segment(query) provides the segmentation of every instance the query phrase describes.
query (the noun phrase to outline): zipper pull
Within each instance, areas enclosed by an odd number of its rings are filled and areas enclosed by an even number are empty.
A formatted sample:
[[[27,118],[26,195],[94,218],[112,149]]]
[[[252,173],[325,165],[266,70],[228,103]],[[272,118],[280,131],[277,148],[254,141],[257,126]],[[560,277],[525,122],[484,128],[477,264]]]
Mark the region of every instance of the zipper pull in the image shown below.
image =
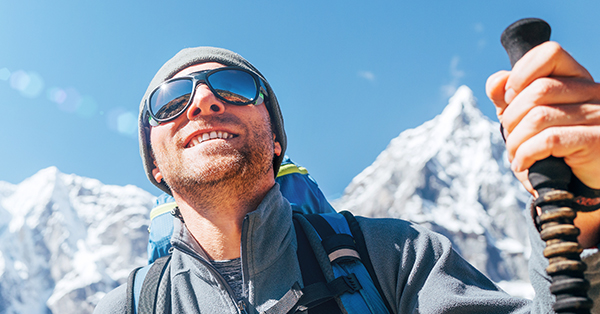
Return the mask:
[[[248,312],[246,310],[246,305],[244,301],[245,300],[241,300],[237,302],[238,310],[239,308],[241,314],[248,314]]]

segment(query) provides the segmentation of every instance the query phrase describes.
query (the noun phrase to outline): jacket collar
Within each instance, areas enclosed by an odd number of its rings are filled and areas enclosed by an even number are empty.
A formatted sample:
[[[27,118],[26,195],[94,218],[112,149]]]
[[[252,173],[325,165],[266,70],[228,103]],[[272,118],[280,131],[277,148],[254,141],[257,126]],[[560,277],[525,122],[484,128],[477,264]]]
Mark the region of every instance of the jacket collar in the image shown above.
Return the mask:
[[[290,204],[282,195],[277,182],[271,189],[256,209],[246,215],[242,231],[241,250],[242,262],[250,275],[263,271],[271,265],[283,254],[294,236],[292,225],[292,210]],[[174,230],[171,242],[174,247],[194,252],[209,262],[207,255],[183,223],[178,219],[174,219]]]

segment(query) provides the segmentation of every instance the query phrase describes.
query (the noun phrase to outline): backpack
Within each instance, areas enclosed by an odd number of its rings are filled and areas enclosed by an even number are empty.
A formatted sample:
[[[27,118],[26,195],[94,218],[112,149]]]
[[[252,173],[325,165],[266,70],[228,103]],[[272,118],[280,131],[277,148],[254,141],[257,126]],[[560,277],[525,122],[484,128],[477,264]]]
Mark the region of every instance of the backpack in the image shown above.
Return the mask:
[[[264,314],[285,313],[310,309],[310,313],[340,313],[340,307],[345,309],[345,313],[392,313],[391,307],[384,297],[369,257],[361,230],[354,216],[348,212],[336,213],[305,168],[297,166],[286,155],[276,180],[280,185],[281,192],[292,205],[294,222],[298,245],[297,255],[305,287],[301,290],[297,285]],[[165,194],[158,198],[157,205],[151,212],[150,237],[148,247],[149,265],[135,269],[129,275],[127,287],[127,313],[158,313],[157,309],[169,311],[170,307],[170,239],[173,229],[173,215],[169,214],[176,205],[171,197]]]

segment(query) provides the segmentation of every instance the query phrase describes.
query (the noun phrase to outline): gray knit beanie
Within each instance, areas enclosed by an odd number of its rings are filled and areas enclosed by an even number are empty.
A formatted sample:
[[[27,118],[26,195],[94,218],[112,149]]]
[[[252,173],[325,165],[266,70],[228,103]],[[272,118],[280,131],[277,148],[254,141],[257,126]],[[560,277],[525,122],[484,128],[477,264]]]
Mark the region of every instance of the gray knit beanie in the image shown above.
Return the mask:
[[[163,82],[171,78],[177,73],[183,69],[196,64],[211,62],[217,62],[227,66],[237,66],[248,70],[256,74],[263,80],[267,90],[268,96],[265,101],[266,107],[269,113],[272,129],[276,137],[276,141],[280,143],[282,150],[281,154],[273,159],[273,165],[275,176],[277,174],[286,150],[287,144],[287,140],[284,128],[283,119],[278,102],[274,93],[269,84],[262,74],[256,68],[240,55],[226,49],[210,47],[198,47],[196,48],[187,48],[182,50],[171,59],[164,64],[151,81],[140,104],[139,121],[139,141],[140,153],[148,179],[155,185],[166,193],[171,194],[170,188],[163,181],[157,182],[152,174],[152,169],[154,169],[153,159],[149,140],[150,128],[148,121],[148,117],[145,111],[145,103],[151,91]]]

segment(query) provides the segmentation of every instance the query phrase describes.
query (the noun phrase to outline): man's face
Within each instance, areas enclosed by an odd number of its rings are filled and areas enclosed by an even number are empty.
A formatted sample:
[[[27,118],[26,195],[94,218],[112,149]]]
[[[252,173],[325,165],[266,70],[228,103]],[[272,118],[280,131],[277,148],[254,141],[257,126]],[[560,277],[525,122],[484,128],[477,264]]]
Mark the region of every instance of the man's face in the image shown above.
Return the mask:
[[[257,180],[269,175],[273,179],[272,164],[274,154],[281,154],[280,143],[274,142],[270,124],[269,115],[264,103],[258,106],[253,105],[237,106],[220,101],[205,84],[198,84],[192,101],[187,110],[175,119],[151,128],[150,141],[157,168],[153,169],[153,174],[158,183],[163,178],[175,194],[197,194],[211,186],[233,185],[238,186],[248,185],[250,180]],[[174,77],[179,77],[195,72],[223,67],[222,64],[211,62],[191,66],[177,73]]]

